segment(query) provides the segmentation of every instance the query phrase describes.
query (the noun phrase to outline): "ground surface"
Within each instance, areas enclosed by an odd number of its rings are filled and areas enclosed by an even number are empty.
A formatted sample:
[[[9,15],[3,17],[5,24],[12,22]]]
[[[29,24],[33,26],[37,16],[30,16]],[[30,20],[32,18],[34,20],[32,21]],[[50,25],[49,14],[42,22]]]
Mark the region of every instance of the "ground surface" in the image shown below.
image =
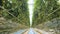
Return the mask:
[[[53,34],[51,32],[47,32],[39,29],[33,28],[29,28],[31,29],[20,30],[16,32],[12,33],[15,34]]]

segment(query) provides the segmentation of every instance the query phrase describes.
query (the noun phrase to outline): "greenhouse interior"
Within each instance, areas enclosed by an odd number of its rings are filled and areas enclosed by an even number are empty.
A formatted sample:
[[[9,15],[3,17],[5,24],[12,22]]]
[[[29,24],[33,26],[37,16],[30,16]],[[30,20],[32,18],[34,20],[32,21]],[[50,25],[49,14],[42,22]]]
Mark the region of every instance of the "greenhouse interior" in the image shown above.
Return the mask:
[[[60,0],[0,0],[0,34],[60,34]]]

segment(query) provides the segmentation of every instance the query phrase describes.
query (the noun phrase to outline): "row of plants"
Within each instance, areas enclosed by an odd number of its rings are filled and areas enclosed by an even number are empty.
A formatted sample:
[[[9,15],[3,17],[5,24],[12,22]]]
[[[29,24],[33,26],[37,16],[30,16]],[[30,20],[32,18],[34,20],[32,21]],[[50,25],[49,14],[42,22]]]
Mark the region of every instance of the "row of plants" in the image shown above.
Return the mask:
[[[60,5],[58,1],[60,0],[35,0],[34,3],[35,1],[34,5],[34,9],[33,20],[33,27],[37,26],[36,25],[44,23],[51,20],[55,18],[59,18],[60,16]]]

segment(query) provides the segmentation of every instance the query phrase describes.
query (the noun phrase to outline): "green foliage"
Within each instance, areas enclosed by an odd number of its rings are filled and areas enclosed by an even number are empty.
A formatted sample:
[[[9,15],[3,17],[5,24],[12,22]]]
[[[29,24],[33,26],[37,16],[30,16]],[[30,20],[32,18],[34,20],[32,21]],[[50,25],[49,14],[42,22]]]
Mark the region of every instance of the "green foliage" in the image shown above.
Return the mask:
[[[4,8],[2,12],[3,12],[2,15],[4,17],[8,20],[13,20],[11,21],[17,22],[21,24],[28,25],[29,27],[29,13],[28,9],[27,0],[8,0],[10,1],[6,0],[1,1],[4,3],[3,4],[3,6]],[[3,2],[3,1],[4,1],[5,2]]]
[[[53,19],[56,18],[60,17],[60,7],[57,3],[58,0],[35,0],[34,8],[34,12],[33,21],[33,26],[36,26],[37,25],[45,22]]]
[[[20,29],[22,29],[29,28],[30,24],[29,26],[29,13],[28,9],[27,0],[8,0],[10,1],[6,0],[1,0],[0,3],[1,7],[0,5],[0,34],[11,34],[9,33],[14,32]]]

